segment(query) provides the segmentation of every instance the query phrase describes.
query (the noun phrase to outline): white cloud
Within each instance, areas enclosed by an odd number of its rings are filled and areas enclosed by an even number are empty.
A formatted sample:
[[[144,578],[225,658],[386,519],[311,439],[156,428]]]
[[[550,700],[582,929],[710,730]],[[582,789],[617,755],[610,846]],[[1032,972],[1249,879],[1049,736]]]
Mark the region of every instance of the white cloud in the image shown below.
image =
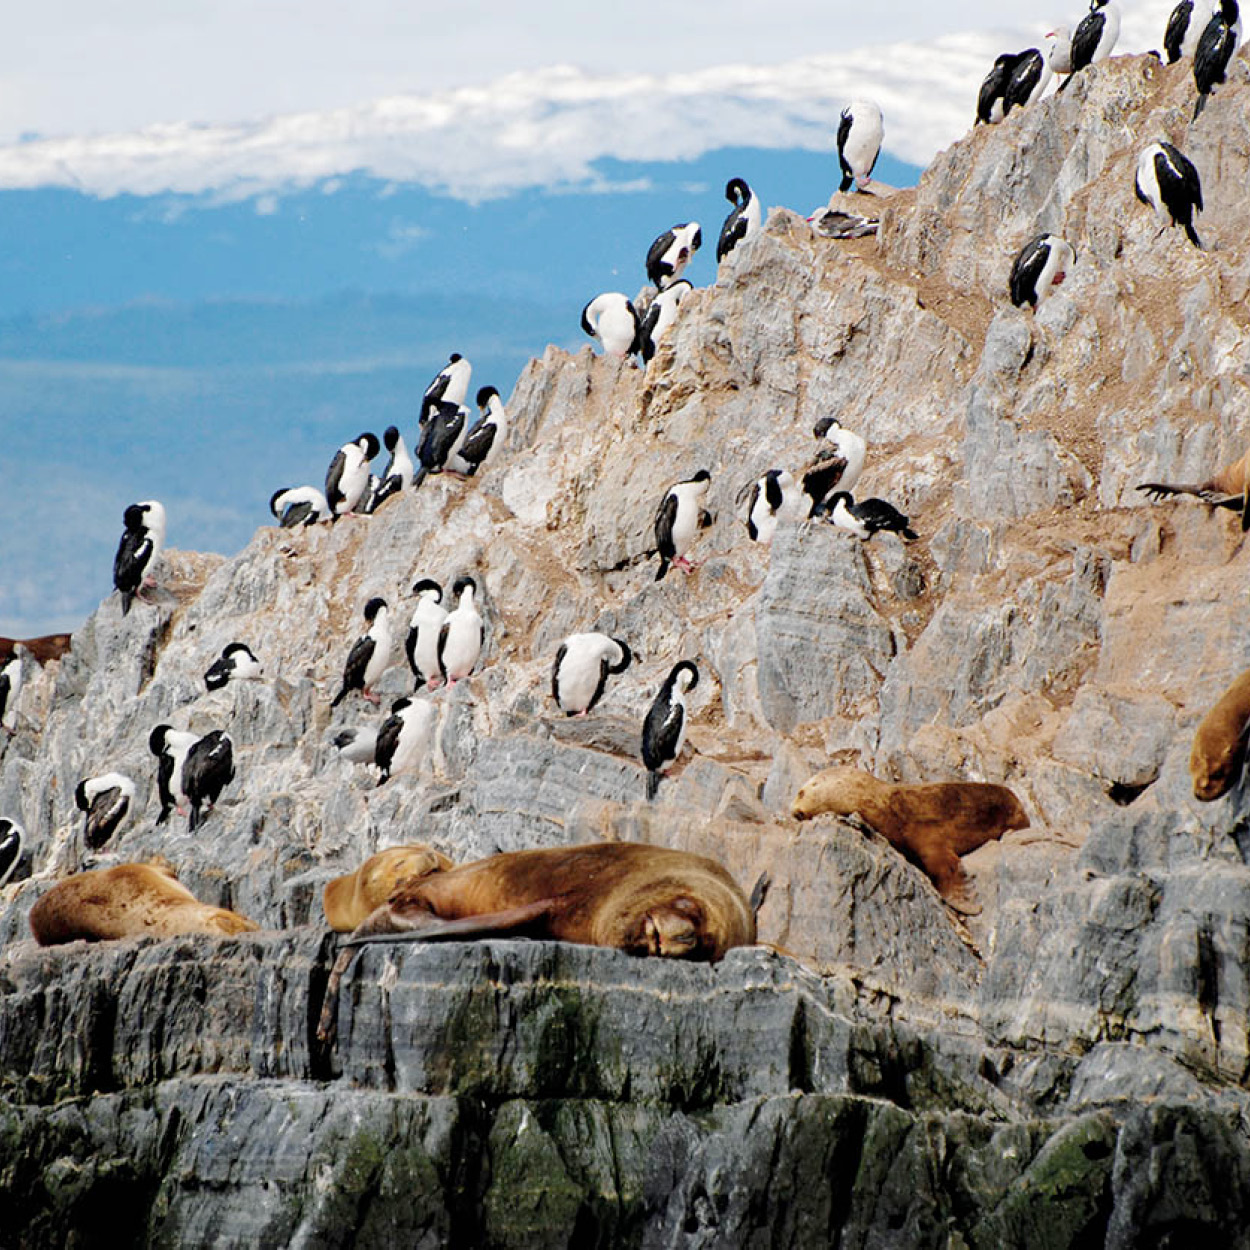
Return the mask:
[[[510,194],[529,187],[593,186],[601,182],[591,165],[605,156],[626,160],[690,159],[725,145],[832,150],[838,112],[849,99],[867,95],[880,102],[886,117],[886,149],[920,165],[968,129],[980,80],[1003,47],[1025,46],[1037,33],[1026,28],[1012,33],[949,35],[923,43],[904,42],[768,65],[739,64],[664,74],[621,73],[597,76],[569,66],[513,73],[486,85],[465,86],[422,94],[391,95],[360,105],[289,114],[253,123],[222,125],[167,123],[114,134],[46,139],[0,147],[0,188],[69,187],[100,196],[178,194],[230,199],[259,197],[258,211],[270,211],[274,194],[359,172],[398,183],[416,183],[471,201]],[[1125,19],[1124,49],[1138,50],[1157,42],[1170,4],[1151,0]]]

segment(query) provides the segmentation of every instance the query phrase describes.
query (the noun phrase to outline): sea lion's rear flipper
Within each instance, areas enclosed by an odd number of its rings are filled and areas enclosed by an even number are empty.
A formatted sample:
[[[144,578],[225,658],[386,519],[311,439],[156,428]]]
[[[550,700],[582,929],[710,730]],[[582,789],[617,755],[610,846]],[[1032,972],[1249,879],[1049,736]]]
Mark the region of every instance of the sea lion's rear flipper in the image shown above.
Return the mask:
[[[916,856],[947,906],[962,915],[979,915],[982,908],[971,880],[967,875],[957,855],[949,847],[936,846],[916,847]]]
[[[483,936],[506,933],[522,928],[548,915],[558,902],[557,898],[548,898],[518,907],[490,913],[483,913],[452,920],[445,920],[433,915],[421,915],[413,918],[416,922],[413,927],[399,932],[353,936],[342,943],[340,949],[378,942],[428,941]]]

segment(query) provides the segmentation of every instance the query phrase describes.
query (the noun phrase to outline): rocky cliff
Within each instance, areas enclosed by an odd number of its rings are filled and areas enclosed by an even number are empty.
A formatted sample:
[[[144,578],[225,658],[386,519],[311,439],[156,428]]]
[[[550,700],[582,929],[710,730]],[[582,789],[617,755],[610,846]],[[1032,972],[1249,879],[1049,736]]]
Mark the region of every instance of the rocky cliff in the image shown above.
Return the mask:
[[[516,383],[508,454],[478,482],[431,481],[368,518],[297,533],[266,528],[233,560],[167,552],[156,606],[105,603],[22,694],[21,727],[0,760],[0,809],[28,830],[32,873],[0,893],[0,1239],[4,1244],[443,1245],[1116,1246],[1249,1243],[1250,875],[1244,787],[1209,805],[1194,801],[1186,766],[1195,724],[1250,659],[1244,542],[1236,516],[1187,501],[1151,507],[1132,488],[1142,479],[1198,481],[1244,452],[1250,425],[1250,82],[1243,56],[1196,125],[1189,68],[1126,56],[941,154],[916,188],[884,200],[878,239],[827,241],[785,209],[683,311],[648,369],[550,348]],[[632,960],[614,951],[506,941],[366,950],[343,984],[336,1046],[318,1047],[312,1033],[334,947],[320,923],[320,886],[385,845],[427,840],[457,859],[604,837],[646,841],[714,855],[746,886],[770,872],[760,936],[787,951],[740,949],[714,968]],[[438,694],[438,741],[423,772],[384,785],[333,751],[336,730],[380,719],[354,696],[332,714],[328,705],[367,597],[381,593],[407,618],[413,581],[473,571],[484,591],[488,650],[473,680]],[[83,861],[75,784],[110,768],[134,777],[141,809],[100,862],[164,854],[199,897],[251,916],[262,935],[35,948],[25,920],[39,894]],[[901,780],[1003,781],[1022,798],[1032,823],[967,858],[985,910],[963,923],[887,844],[829,816],[801,826],[787,816],[797,785],[834,760]],[[736,493],[766,468],[803,465],[822,415],[837,415],[871,445],[862,488],[909,511],[921,541],[859,540],[821,523],[783,526],[770,549],[748,542]],[[230,729],[240,775],[195,836],[180,819],[158,828],[150,728]],[[560,718],[549,697],[550,663],[565,634],[593,627],[628,639],[637,659],[584,722]],[[1162,136],[1179,144],[1204,176],[1203,252],[1158,225],[1132,194],[1137,152]],[[648,806],[637,732],[654,691],[677,658],[699,661],[690,755]],[[698,571],[654,583],[652,515],[663,488],[700,467],[711,469],[714,524],[700,540]],[[1038,229],[1062,230],[1079,254],[1067,282],[1035,315],[1005,300],[1011,258]],[[205,693],[202,672],[236,638],[259,653],[270,679]],[[398,651],[380,693],[406,694],[411,681]]]

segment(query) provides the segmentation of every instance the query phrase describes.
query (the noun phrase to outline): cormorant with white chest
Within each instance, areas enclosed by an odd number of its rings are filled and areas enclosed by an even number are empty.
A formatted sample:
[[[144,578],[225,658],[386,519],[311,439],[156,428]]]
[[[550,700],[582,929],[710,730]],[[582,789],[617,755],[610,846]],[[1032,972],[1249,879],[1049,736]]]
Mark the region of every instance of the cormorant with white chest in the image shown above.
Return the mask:
[[[657,294],[651,302],[641,323],[638,349],[644,362],[649,362],[655,355],[658,342],[677,319],[680,303],[694,287],[687,279],[679,279]]]
[[[1204,208],[1199,174],[1192,162],[1170,143],[1158,142],[1148,146],[1139,156],[1135,178],[1136,195],[1140,201],[1153,209],[1157,218],[1167,226],[1166,214],[1171,224],[1182,226],[1191,242],[1201,250],[1202,245],[1193,223],[1193,212]]]
[[[467,435],[469,412],[465,406],[447,401],[436,401],[423,427],[417,451],[418,467],[413,483],[418,488],[429,474],[441,474],[444,470],[451,471],[450,463],[458,453]]]
[[[726,185],[725,198],[734,206],[724,221],[717,245],[717,261],[721,261],[739,245],[751,241],[762,229],[760,203],[748,183],[740,177],[733,177]]]
[[[24,831],[18,823],[9,818],[0,818],[0,887],[9,880],[21,860],[24,842]]]
[[[1043,232],[1025,244],[1015,259],[1011,271],[1009,285],[1011,301],[1017,307],[1028,304],[1035,310],[1053,288],[1063,283],[1068,267],[1075,263],[1076,256],[1073,248],[1062,237]]]
[[[130,811],[135,799],[135,786],[130,778],[116,771],[82,780],[75,790],[75,801],[77,808],[85,813],[84,838],[89,849],[98,850],[112,837]]]
[[[472,476],[498,454],[507,437],[507,414],[497,389],[492,386],[485,386],[479,389],[476,398],[480,419],[467,433],[459,450],[448,463],[450,469],[467,477]]]
[[[283,488],[275,492],[270,501],[270,509],[282,528],[292,528],[300,526],[312,526],[323,520],[330,520],[332,515],[329,505],[322,491],[310,485],[297,487]]]
[[[440,629],[437,652],[438,672],[449,687],[471,674],[480,656],[484,641],[484,624],[475,604],[477,585],[472,576],[460,576],[453,584],[453,594],[457,600],[457,605],[448,615]]]
[[[1219,0],[1198,41],[1194,56],[1193,68],[1195,84],[1199,93],[1193,116],[1195,121],[1204,109],[1208,97],[1215,85],[1226,81],[1227,67],[1240,42],[1242,28],[1237,0]]]
[[[701,468],[692,478],[675,484],[665,494],[659,506],[655,519],[655,534],[661,562],[655,580],[660,582],[666,575],[670,566],[680,567],[686,572],[694,567],[686,558],[686,553],[692,545],[700,528],[704,527],[704,511],[702,505],[709,489],[710,471]]]
[[[632,662],[632,652],[625,642],[600,632],[586,632],[569,635],[559,647],[553,666],[551,690],[553,698],[566,716],[585,717],[603,697],[608,676],[623,672]]]
[[[429,750],[437,717],[436,705],[426,700],[401,697],[392,704],[391,715],[384,721],[377,734],[374,761],[381,770],[378,786],[384,785],[393,775],[415,771]]]
[[[1071,38],[1070,75],[1061,86],[1061,90],[1069,84],[1076,73],[1092,64],[1100,62],[1109,57],[1118,39],[1121,19],[1119,7],[1113,0],[1091,0],[1089,12],[1078,25]]]
[[[754,542],[770,544],[780,520],[798,520],[803,513],[802,494],[789,470],[771,469],[751,485],[746,523],[749,537]]]
[[[439,582],[423,577],[414,584],[412,592],[419,600],[411,618],[405,644],[405,651],[415,679],[414,691],[427,684],[432,689],[441,682],[438,660],[438,641],[442,627],[449,614],[447,609],[442,606],[443,591]]]
[[[816,422],[812,433],[822,444],[802,476],[802,490],[811,500],[809,518],[819,515],[832,492],[838,489],[849,491],[853,490],[862,472],[866,457],[866,440],[859,434],[843,426],[837,418],[827,417]]]
[[[641,323],[634,304],[623,293],[608,292],[596,296],[583,308],[580,325],[586,334],[599,340],[606,355],[625,357],[639,351]]]
[[[131,504],[124,512],[124,529],[115,558],[114,567],[114,585],[121,595],[123,616],[127,614],[134,599],[142,596],[142,588],[155,586],[155,581],[147,575],[163,548],[166,528],[166,513],[162,504],[154,500]]]
[[[854,181],[860,192],[866,192],[882,145],[884,129],[882,111],[873,100],[855,100],[843,109],[837,133],[837,147],[842,175],[839,192],[849,191]]]
[[[390,455],[388,463],[376,485],[371,488],[365,511],[372,514],[387,500],[412,485],[414,477],[414,464],[399,428],[393,425],[384,430],[383,443]]]
[[[341,447],[332,460],[327,472],[325,483],[325,497],[333,519],[353,512],[367,498],[370,476],[369,465],[380,450],[378,439],[370,432],[363,432],[357,438]]]
[[[264,675],[263,667],[257,658],[247,645],[241,642],[233,642],[224,648],[221,655],[205,673],[206,688],[211,691],[223,688],[231,681],[248,680],[261,680]]]
[[[702,244],[701,227],[697,221],[676,224],[656,238],[649,248],[646,259],[646,271],[649,279],[660,292],[681,277],[684,270]]]
[[[331,707],[336,707],[351,690],[359,690],[367,701],[378,705],[381,698],[370,690],[388,668],[393,641],[387,603],[382,597],[373,597],[365,604],[364,615],[368,628],[353,644],[345,663],[341,689],[332,701]]]
[[[1194,55],[1200,38],[1212,13],[1212,0],[1180,0],[1169,17],[1163,41],[1167,61],[1170,65],[1185,57]]]
[[[652,704],[644,721],[641,745],[642,761],[648,770],[647,800],[654,800],[665,770],[678,759],[685,740],[689,716],[684,696],[698,684],[699,673],[695,663],[683,660],[673,667]]]
[[[423,426],[438,402],[447,402],[459,406],[465,404],[472,373],[472,364],[458,353],[452,353],[447,364],[432,380],[424,392],[419,413],[419,423]]]
[[[188,753],[199,738],[193,733],[174,730],[169,724],[159,724],[149,734],[149,749],[158,760],[157,784],[161,807],[156,823],[161,824],[168,820],[171,811],[177,808],[180,814],[184,812],[187,797],[184,786],[184,768]]]
[[[12,657],[0,668],[0,726],[11,735],[16,732],[17,705],[23,682],[23,672],[22,668],[24,648],[15,647]]]

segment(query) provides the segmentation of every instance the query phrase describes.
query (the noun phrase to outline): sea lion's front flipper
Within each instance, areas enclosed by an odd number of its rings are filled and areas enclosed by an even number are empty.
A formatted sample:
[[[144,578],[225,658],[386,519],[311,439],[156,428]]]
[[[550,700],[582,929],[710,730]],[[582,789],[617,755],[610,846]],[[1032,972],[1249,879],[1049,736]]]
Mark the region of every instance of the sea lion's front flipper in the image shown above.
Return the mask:
[[[340,949],[378,942],[424,941],[462,938],[506,933],[526,926],[548,915],[558,900],[554,898],[548,898],[518,907],[489,913],[483,913],[452,920],[444,920],[432,915],[417,915],[414,926],[399,932],[353,936],[340,944]]]

